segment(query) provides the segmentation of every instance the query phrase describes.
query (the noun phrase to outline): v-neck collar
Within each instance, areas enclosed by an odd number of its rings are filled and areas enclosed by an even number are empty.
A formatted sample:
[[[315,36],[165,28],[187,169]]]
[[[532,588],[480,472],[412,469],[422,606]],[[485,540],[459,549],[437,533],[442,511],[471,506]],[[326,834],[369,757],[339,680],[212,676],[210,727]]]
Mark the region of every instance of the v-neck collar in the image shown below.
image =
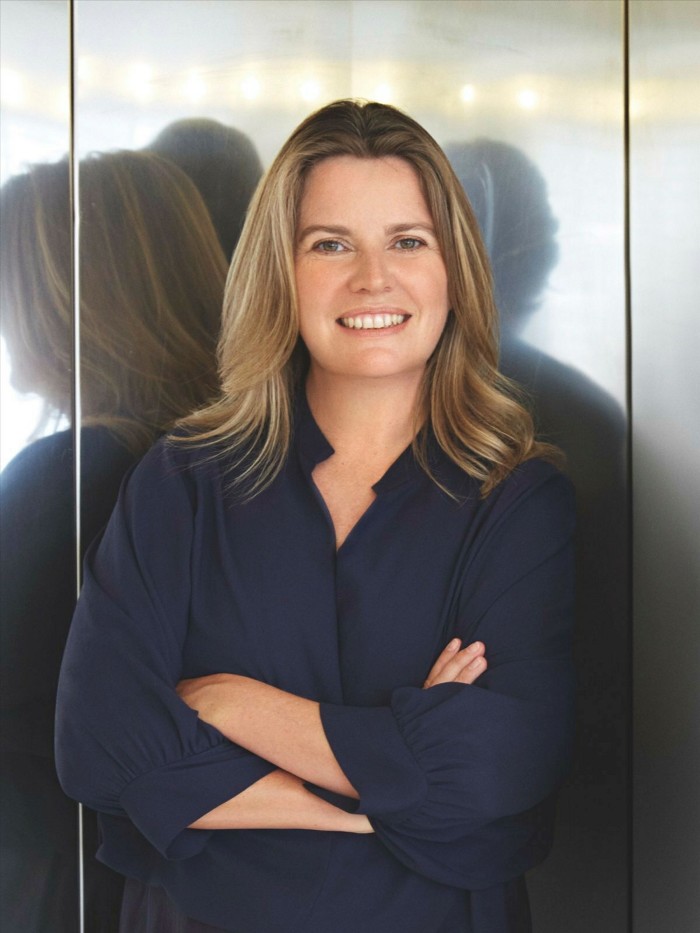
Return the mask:
[[[312,414],[305,391],[301,388],[297,393],[295,419],[295,445],[310,475],[316,465],[333,455],[334,449],[321,430]],[[379,495],[410,481],[426,476],[416,461],[410,444],[388,468],[384,474],[372,487],[373,491]]]

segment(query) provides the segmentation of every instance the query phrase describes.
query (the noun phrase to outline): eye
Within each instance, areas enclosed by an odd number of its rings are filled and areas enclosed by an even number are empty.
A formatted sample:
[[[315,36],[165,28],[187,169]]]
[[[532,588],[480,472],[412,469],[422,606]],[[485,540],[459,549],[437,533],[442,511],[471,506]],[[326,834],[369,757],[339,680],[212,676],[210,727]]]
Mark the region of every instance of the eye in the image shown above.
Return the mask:
[[[414,251],[425,245],[425,241],[416,237],[407,236],[405,237],[401,237],[394,245],[397,250],[402,251]]]
[[[345,250],[344,244],[337,240],[327,239],[329,240],[323,240],[318,242],[313,245],[312,250],[321,253],[338,253]]]

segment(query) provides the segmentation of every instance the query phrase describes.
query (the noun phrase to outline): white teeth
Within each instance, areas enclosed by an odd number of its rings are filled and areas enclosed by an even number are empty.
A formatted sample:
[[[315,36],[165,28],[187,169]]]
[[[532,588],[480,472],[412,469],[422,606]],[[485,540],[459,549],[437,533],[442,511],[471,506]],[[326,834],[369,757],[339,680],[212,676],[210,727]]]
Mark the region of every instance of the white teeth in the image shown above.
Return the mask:
[[[340,318],[339,321],[343,326],[353,329],[383,329],[403,323],[407,316],[402,314],[390,314],[386,313],[373,315],[367,314],[361,316]]]

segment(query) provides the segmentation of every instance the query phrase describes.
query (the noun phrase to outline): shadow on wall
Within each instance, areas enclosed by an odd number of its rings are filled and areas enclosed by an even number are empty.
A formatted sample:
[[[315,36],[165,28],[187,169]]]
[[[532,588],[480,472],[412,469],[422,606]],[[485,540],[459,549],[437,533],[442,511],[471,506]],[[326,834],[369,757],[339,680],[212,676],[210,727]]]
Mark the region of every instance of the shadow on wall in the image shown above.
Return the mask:
[[[241,232],[249,202],[262,175],[262,167],[257,151],[249,138],[239,130],[209,119],[188,118],[169,125],[145,148],[166,158],[184,171],[196,185],[209,212],[227,261],[230,262]]]
[[[498,141],[479,139],[469,142],[448,144],[444,148],[475,210],[492,263],[496,297],[501,316],[502,370],[527,390],[540,435],[561,447],[567,456],[567,470],[577,489],[577,622],[575,647],[578,677],[577,743],[574,769],[561,801],[558,835],[552,857],[534,878],[533,907],[538,911],[538,874],[543,876],[543,930],[574,929],[570,903],[556,905],[556,873],[580,872],[587,891],[596,890],[601,913],[616,901],[623,911],[626,852],[628,629],[627,558],[627,511],[625,469],[626,424],[623,412],[610,395],[575,368],[564,364],[523,340],[521,334],[531,315],[536,314],[550,274],[558,261],[557,221],[549,205],[545,180],[535,165],[517,148]],[[580,930],[590,930],[591,914],[587,908]],[[618,919],[609,915],[610,929],[621,929]]]

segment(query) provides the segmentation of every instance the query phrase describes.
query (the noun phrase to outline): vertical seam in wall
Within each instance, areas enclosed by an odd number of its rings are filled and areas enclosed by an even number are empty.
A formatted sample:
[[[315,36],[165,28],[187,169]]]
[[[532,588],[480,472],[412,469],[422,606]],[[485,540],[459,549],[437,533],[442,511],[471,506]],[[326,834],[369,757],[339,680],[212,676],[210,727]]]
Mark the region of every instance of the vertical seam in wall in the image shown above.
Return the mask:
[[[630,92],[630,12],[631,0],[622,0],[623,80],[623,144],[624,174],[623,191],[624,203],[623,226],[624,243],[623,260],[624,264],[625,338],[625,387],[627,422],[626,453],[627,577],[626,583],[628,614],[627,707],[627,833],[627,877],[628,927],[629,933],[634,932],[634,714],[634,629],[633,550],[634,546],[633,527],[633,395],[631,247],[631,173]]]
[[[80,261],[79,238],[80,231],[79,204],[79,166],[75,148],[76,104],[76,78],[75,13],[74,0],[68,0],[69,94],[69,189],[71,248],[72,346],[72,381],[71,420],[73,451],[74,542],[75,572],[75,590],[77,599],[81,585],[81,426],[80,363]],[[84,884],[83,806],[79,802],[77,806],[78,834],[78,873],[77,882],[79,929],[80,933],[85,933]]]

